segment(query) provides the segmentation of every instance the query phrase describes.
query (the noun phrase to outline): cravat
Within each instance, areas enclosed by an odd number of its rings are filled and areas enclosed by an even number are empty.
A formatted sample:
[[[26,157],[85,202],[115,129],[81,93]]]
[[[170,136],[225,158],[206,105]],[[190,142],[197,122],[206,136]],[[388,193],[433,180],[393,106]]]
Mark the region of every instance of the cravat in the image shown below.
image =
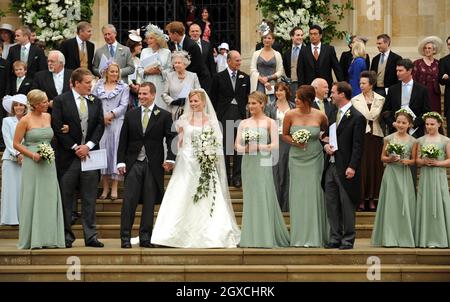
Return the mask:
[[[146,130],[149,120],[148,112],[150,111],[149,108],[145,108],[144,110],[144,114],[142,122],[142,126],[144,131]]]
[[[84,55],[85,51],[85,43],[86,42],[82,41],[81,46],[81,51]]]
[[[110,49],[109,49],[111,57],[113,58],[115,54],[114,46],[112,45],[110,45]]]
[[[409,89],[411,85],[402,83],[402,93],[401,98],[402,102],[401,105],[404,106],[408,105],[410,101],[410,96],[411,94]]]
[[[297,46],[295,46],[293,50],[292,58],[292,62],[297,62],[298,57],[299,53],[299,47]]]
[[[200,38],[197,42],[198,45],[200,49],[201,54],[202,53],[202,49],[201,40]]]
[[[324,108],[324,104],[322,100],[317,100],[318,105],[319,109],[323,112],[325,111]]]
[[[17,78],[16,87],[16,91],[19,91],[19,89],[23,80],[23,78]]]
[[[381,55],[380,64],[384,64],[384,60],[386,60],[384,58],[385,54],[383,53],[381,53]]]
[[[231,78],[232,82],[233,90],[235,89],[236,81],[236,71],[233,71],[232,74]]]
[[[316,45],[314,48],[314,57],[316,61],[317,61],[319,57],[318,48]]]
[[[338,110],[336,120],[337,125],[339,125],[341,117],[341,110]]]
[[[20,57],[21,61],[25,62],[26,63],[28,58],[27,49],[25,46],[22,46],[21,51]]]
[[[85,114],[87,112],[86,99],[82,96],[79,97],[80,103],[80,109],[79,109],[81,114]]]

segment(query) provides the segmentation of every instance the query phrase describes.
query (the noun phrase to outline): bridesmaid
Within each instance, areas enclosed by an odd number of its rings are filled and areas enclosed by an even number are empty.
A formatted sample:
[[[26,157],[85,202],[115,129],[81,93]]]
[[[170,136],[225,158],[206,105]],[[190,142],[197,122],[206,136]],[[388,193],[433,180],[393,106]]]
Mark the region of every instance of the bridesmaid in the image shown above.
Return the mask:
[[[264,114],[264,108],[267,102],[267,97],[263,92],[255,91],[249,95],[248,107],[251,117],[242,121],[239,126],[235,145],[238,152],[245,153],[242,160],[243,199],[244,203],[240,247],[259,247],[268,248],[289,246],[289,234],[277,200],[273,178],[272,169],[272,154],[278,152],[278,129],[275,122]],[[259,134],[258,141],[243,142],[242,135],[247,131],[252,131]]]
[[[290,101],[290,89],[284,82],[278,82],[275,86],[275,91],[276,101],[272,104],[268,104],[265,109],[266,114],[271,118],[277,122],[279,137],[279,155],[276,162],[274,162],[273,171],[276,191],[279,204],[282,211],[285,212],[289,211],[289,174],[288,165],[290,145],[282,140],[282,131],[284,116],[289,110],[295,107],[295,103]]]
[[[395,115],[395,122],[396,132],[384,138],[384,143],[381,156],[381,160],[386,166],[382,179],[378,205],[372,236],[372,245],[376,246],[393,247],[415,247],[414,236],[414,228],[416,197],[414,184],[411,172],[409,166],[415,165],[417,153],[417,140],[408,134],[408,130],[413,124],[412,116],[405,110],[398,110]],[[405,153],[400,156],[389,154],[387,147],[392,143],[401,144],[405,146]]]
[[[417,152],[418,152],[416,163],[421,168],[418,189],[415,224],[415,242],[417,247],[444,248],[448,248],[450,244],[450,198],[446,168],[450,167],[450,138],[444,136],[439,133],[439,129],[442,125],[444,119],[436,112],[428,112],[422,116],[424,121],[427,134],[418,139],[419,144]],[[439,147],[440,153],[436,159],[431,159],[420,156],[422,147],[430,146],[433,145]]]
[[[64,226],[62,204],[58,183],[55,165],[54,161],[48,162],[42,158],[38,151],[38,145],[44,142],[49,145],[53,136],[53,131],[51,127],[51,118],[47,111],[49,105],[47,96],[43,91],[35,89],[26,94],[32,111],[22,118],[17,125],[13,145],[15,149],[25,156],[22,167],[22,179],[21,186],[19,239],[18,248],[23,249],[65,247]]]
[[[290,208],[291,234],[290,238],[291,246],[302,247],[322,247],[327,241],[329,230],[327,219],[324,197],[324,193],[320,181],[322,177],[324,162],[322,146],[319,139],[321,131],[325,131],[328,126],[328,121],[326,115],[317,109],[311,107],[315,98],[315,91],[313,87],[309,85],[303,85],[297,90],[295,102],[297,107],[288,112],[285,116],[283,126],[283,140],[291,145],[289,156],[290,186],[289,193],[290,198],[289,202]],[[300,144],[293,141],[292,135],[297,131],[303,129],[307,130],[312,135],[306,144]]]

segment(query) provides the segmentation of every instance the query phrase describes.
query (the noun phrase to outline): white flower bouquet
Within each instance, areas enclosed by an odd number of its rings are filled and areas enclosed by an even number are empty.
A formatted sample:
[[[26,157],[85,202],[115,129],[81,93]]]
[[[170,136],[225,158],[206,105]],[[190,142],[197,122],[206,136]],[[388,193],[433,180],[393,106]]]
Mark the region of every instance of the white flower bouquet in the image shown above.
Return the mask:
[[[208,196],[211,190],[213,191],[213,200],[210,213],[212,215],[215,203],[214,202],[215,198],[217,181],[216,177],[217,171],[216,165],[218,161],[217,149],[220,145],[214,131],[211,127],[207,126],[202,128],[202,132],[193,135],[192,142],[194,150],[194,155],[199,163],[201,172],[198,185],[196,189],[196,192],[193,197],[193,202],[196,203],[203,198]]]
[[[243,140],[245,144],[254,143],[258,143],[260,139],[260,135],[257,131],[249,129],[245,129],[242,133],[242,140]]]
[[[434,144],[431,144],[427,145],[422,145],[420,151],[422,159],[423,158],[433,159],[437,159],[441,154],[441,150]]]
[[[38,149],[37,152],[41,157],[43,160],[47,160],[47,161],[49,164],[53,162],[55,159],[55,154],[53,149],[49,144],[45,143],[42,143],[38,145]]]
[[[305,129],[301,129],[296,131],[292,134],[292,138],[293,142],[301,144],[307,144],[311,136],[311,132],[309,130]]]
[[[405,144],[397,143],[389,143],[386,148],[388,154],[393,155],[397,155],[401,157],[402,157],[405,155],[406,151],[406,146]]]

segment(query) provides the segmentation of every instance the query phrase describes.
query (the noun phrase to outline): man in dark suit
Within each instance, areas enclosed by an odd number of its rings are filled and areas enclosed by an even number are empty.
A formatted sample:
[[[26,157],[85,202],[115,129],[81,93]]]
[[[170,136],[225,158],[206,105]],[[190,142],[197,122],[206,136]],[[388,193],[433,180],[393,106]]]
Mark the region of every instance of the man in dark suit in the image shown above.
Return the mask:
[[[9,77],[10,80],[7,84],[6,94],[10,95],[21,94],[27,95],[29,91],[31,91],[33,84],[33,79],[29,77],[27,71],[27,67],[25,63],[19,60],[20,61],[16,61],[12,64],[12,68],[14,71],[14,75]]]
[[[189,35],[193,42],[197,44],[201,52],[202,56],[202,70],[203,68],[202,76],[199,80],[202,88],[209,93],[209,88],[210,90],[212,76],[216,73],[216,65],[214,60],[213,49],[212,45],[208,42],[201,39],[202,32],[200,26],[196,23],[192,23],[189,28]]]
[[[7,83],[9,82],[10,70],[9,62],[0,56],[0,100],[3,100],[3,98],[6,94],[7,88]],[[1,106],[0,111],[0,128],[2,125],[3,118],[7,116],[7,112],[4,110],[3,106]],[[5,147],[2,135],[0,135],[0,151],[3,151]],[[0,41],[0,53],[2,53],[3,49],[3,42]]]
[[[82,171],[81,162],[86,160],[90,151],[99,149],[99,143],[104,131],[104,120],[101,100],[91,94],[93,75],[88,69],[79,68],[74,70],[71,76],[72,90],[54,98],[52,117],[52,127],[56,137],[56,163],[58,171],[64,214],[65,239],[67,248],[71,248],[75,237],[71,227],[73,207],[73,201],[77,195],[76,189],[78,188],[82,204],[82,220],[85,245],[93,247],[103,247],[103,243],[98,241],[96,227],[96,202],[99,178],[99,170]],[[63,124],[69,126],[69,131],[65,133],[62,132]]]
[[[120,136],[117,159],[119,173],[125,176],[124,189],[124,198],[121,213],[121,248],[131,248],[131,231],[134,221],[136,208],[140,200],[143,204],[139,235],[140,247],[152,247],[150,241],[152,233],[154,214],[154,202],[161,202],[164,194],[164,170],[169,171],[173,168],[174,155],[171,149],[171,143],[174,135],[171,130],[172,124],[171,113],[157,107],[154,103],[156,88],[153,83],[147,82],[140,85],[138,95],[139,101],[141,106],[126,113]],[[165,137],[167,148],[167,160],[164,162],[164,154],[163,141]]]
[[[16,30],[15,35],[16,40],[17,44],[11,47],[7,59],[11,66],[16,61],[20,60],[27,63],[27,73],[29,78],[33,79],[36,72],[47,69],[47,64],[45,55],[44,51],[35,45],[31,45],[30,40],[31,33],[30,29],[26,26],[22,26]],[[11,70],[11,75],[13,74],[13,70]]]
[[[396,71],[397,62],[402,59],[402,57],[390,50],[391,38],[386,34],[382,34],[377,37],[377,47],[380,53],[373,58],[372,63],[370,69],[377,73],[377,83],[374,87],[374,91],[379,94],[385,97],[387,94],[386,89],[393,85],[398,83]]]
[[[242,156],[237,154],[234,148],[234,144],[237,128],[241,120],[246,118],[246,107],[250,90],[250,80],[249,76],[240,70],[241,58],[239,52],[233,50],[228,53],[227,61],[228,68],[214,76],[211,87],[211,99],[216,112],[217,118],[221,122],[223,129],[225,160],[228,178],[229,183],[236,187],[241,187],[241,160]],[[230,157],[234,159],[231,167]]]
[[[77,33],[76,37],[67,40],[61,43],[60,50],[64,55],[66,59],[66,68],[74,70],[80,67],[86,68],[93,72],[93,68],[92,64],[94,55],[94,51],[95,47],[93,43],[89,41],[92,35],[92,27],[90,23],[83,21],[78,23],[77,28]]]
[[[205,76],[203,74],[204,70],[202,66],[202,55],[200,50],[198,46],[192,39],[185,35],[185,28],[183,23],[177,21],[173,21],[166,26],[171,43],[169,47],[171,51],[178,50],[183,50],[187,52],[190,56],[191,63],[186,70],[196,73],[199,79],[203,78]],[[203,88],[206,90],[204,86]]]
[[[307,84],[308,85],[316,78],[324,78],[328,83],[330,88],[333,82],[332,71],[333,70],[338,81],[343,81],[343,75],[337,59],[335,50],[333,46],[327,45],[321,43],[322,33],[322,28],[317,25],[312,25],[309,30],[309,34],[311,43],[302,48],[302,49],[297,70],[297,74],[299,85]]]
[[[297,90],[298,86],[298,79],[297,72],[299,61],[299,56],[303,47],[303,40],[304,34],[303,30],[299,27],[295,27],[290,31],[290,35],[292,42],[292,46],[288,48],[286,52],[282,55],[283,62],[283,66],[287,77],[291,79],[290,89],[291,93],[291,101],[295,100],[295,94]]]
[[[360,166],[363,150],[363,143],[366,124],[366,120],[362,114],[352,106],[350,101],[352,90],[350,85],[346,82],[338,82],[332,85],[331,95],[333,102],[336,106],[334,112],[331,116],[330,125],[336,124],[337,149],[329,143],[324,145],[324,149],[326,153],[324,173],[322,179],[322,186],[325,192],[325,199],[327,210],[327,214],[330,226],[330,237],[326,248],[352,249],[355,241],[355,213],[357,205],[359,201],[361,176]]]
[[[313,107],[320,110],[325,113],[329,121],[331,118],[331,116],[335,110],[335,105],[327,98],[329,90],[327,81],[321,78],[315,78],[311,84],[314,87],[316,95],[313,103]]]
[[[427,88],[413,80],[412,73],[414,66],[412,61],[408,59],[403,59],[397,62],[396,72],[398,79],[400,82],[390,87],[383,107],[381,115],[389,130],[389,134],[395,132],[395,128],[393,127],[393,123],[395,120],[395,112],[401,108],[406,108],[414,113],[415,117],[413,122],[413,126],[410,130],[410,134],[417,138],[424,135],[424,122],[421,115],[432,110],[429,103],[429,94]]]
[[[447,136],[450,136],[450,81],[450,54],[440,59],[439,66],[439,78],[440,84],[445,86],[444,99],[444,111],[445,117],[447,121]],[[446,41],[448,48],[450,52],[450,35]]]

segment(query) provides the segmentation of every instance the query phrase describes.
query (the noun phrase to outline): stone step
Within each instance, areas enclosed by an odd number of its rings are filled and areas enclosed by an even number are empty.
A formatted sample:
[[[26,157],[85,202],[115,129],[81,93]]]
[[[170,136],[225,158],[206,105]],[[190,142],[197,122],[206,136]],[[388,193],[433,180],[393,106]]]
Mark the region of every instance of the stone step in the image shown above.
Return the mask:
[[[251,281],[272,282],[336,282],[349,281],[368,282],[367,274],[368,270],[368,265],[80,265],[80,282],[116,281],[163,282],[241,282]],[[412,282],[429,281],[450,281],[450,266],[442,265],[382,265],[380,271],[380,281]],[[0,281],[19,282],[68,281],[67,273],[74,269],[67,265],[22,265],[20,266],[0,266]]]
[[[242,199],[243,197],[243,193],[241,188],[239,188],[229,187],[229,190],[230,198],[235,199]],[[118,190],[118,198],[123,198],[123,193],[124,189],[123,187],[119,187]],[[102,193],[102,189],[100,186],[98,189],[98,195],[96,196],[100,197]]]

